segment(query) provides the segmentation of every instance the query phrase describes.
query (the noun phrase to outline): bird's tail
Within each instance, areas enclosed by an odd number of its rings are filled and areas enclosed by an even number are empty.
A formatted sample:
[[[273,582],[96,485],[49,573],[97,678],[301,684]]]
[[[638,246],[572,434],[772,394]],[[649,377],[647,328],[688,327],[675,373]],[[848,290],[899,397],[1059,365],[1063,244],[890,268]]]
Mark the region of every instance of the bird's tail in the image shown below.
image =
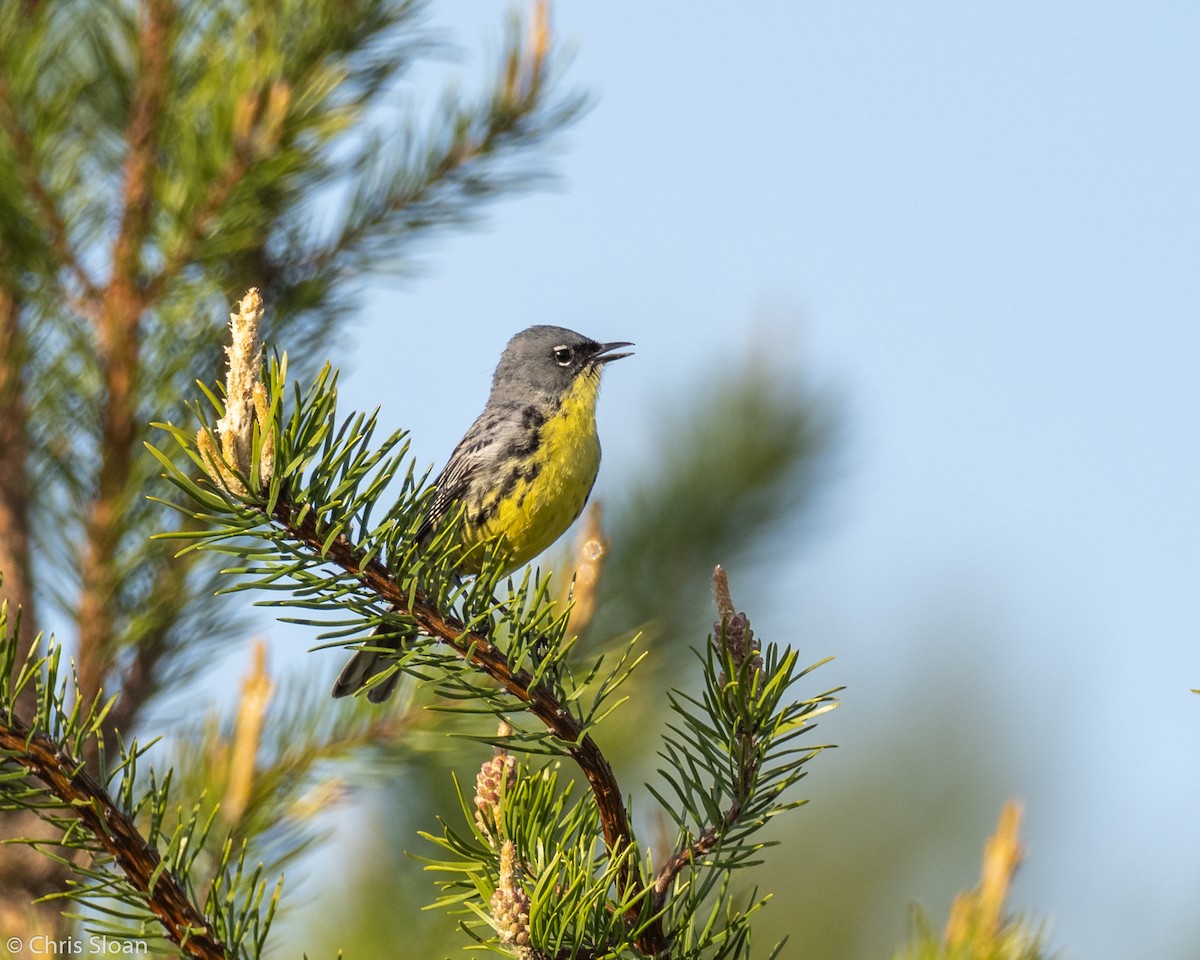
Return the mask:
[[[342,698],[359,692],[375,677],[389,668],[407,640],[416,636],[417,632],[415,625],[386,621],[374,630],[363,649],[358,650],[344,666],[335,682],[332,692],[333,698]],[[391,697],[399,682],[401,674],[397,669],[380,681],[370,686],[366,694],[368,700],[373,703],[381,703]],[[454,584],[461,586],[463,581],[459,574],[454,574]]]
[[[368,640],[368,648],[357,651],[344,666],[333,686],[332,694],[333,698],[340,698],[357,693],[375,677],[386,670],[394,663],[396,654],[401,648],[405,635],[376,631]],[[390,697],[398,685],[401,675],[400,670],[395,670],[389,676],[370,686],[366,694],[368,700],[373,703],[381,703]]]

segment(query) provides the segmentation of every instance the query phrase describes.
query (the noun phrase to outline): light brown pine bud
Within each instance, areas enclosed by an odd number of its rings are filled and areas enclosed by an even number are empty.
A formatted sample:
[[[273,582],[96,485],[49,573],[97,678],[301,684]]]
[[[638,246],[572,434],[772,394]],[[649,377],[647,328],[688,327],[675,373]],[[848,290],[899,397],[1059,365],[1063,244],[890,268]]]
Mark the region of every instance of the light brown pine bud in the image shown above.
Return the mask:
[[[743,613],[736,611],[730,594],[727,575],[719,564],[714,570],[713,579],[719,618],[713,625],[714,641],[722,653],[727,651],[739,672],[749,657],[752,673],[756,675],[762,672],[762,661],[748,617]],[[719,682],[723,687],[729,682],[723,671],[719,677]]]
[[[515,781],[516,760],[503,747],[495,747],[493,757],[483,763],[477,775],[474,799],[476,822],[481,832],[493,839],[502,832],[503,797]],[[498,737],[506,737],[512,734],[512,727],[502,719],[497,732]]]
[[[513,841],[505,840],[500,849],[499,882],[490,902],[490,906],[500,940],[520,956],[527,955],[529,951],[529,914],[530,900],[522,885],[522,872]]]

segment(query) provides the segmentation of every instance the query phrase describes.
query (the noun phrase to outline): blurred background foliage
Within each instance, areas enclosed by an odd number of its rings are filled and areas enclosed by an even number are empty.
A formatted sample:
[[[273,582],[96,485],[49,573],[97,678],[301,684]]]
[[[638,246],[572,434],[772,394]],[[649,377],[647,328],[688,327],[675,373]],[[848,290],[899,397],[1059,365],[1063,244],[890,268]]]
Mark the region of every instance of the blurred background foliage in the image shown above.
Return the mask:
[[[148,536],[173,522],[144,498],[158,471],[139,446],[149,421],[180,418],[179,398],[219,369],[225,310],[250,284],[264,288],[272,342],[310,367],[342,350],[365,277],[405,270],[424,236],[479,215],[481,202],[537,184],[545,172],[540,148],[580,112],[581,97],[555,87],[549,35],[537,11],[512,31],[486,88],[472,96],[448,87],[426,123],[421,106],[438,95],[404,86],[409,66],[439,49],[418,4],[369,0],[286,3],[19,0],[0,10],[0,255],[4,467],[0,491],[4,528],[5,596],[27,607],[29,626],[75,639],[85,687],[121,693],[112,729],[143,738],[165,732],[181,789],[225,801],[225,818],[272,868],[289,870],[277,951],[365,958],[443,956],[462,943],[443,916],[419,911],[432,897],[416,833],[456,806],[449,769],[467,783],[481,760],[480,746],[450,739],[413,689],[383,709],[326,700],[325,660],[247,668],[240,715],[220,701],[232,686],[221,652],[264,625],[237,603],[213,601],[213,568],[178,560]],[[696,377],[694,389],[653,412],[655,439],[639,469],[614,481],[602,524],[609,543],[585,650],[640,630],[651,655],[628,689],[633,697],[601,731],[645,837],[661,825],[640,783],[652,775],[667,686],[687,689],[700,678],[694,656],[714,620],[708,575],[718,561],[757,603],[788,604],[773,586],[774,563],[803,550],[827,478],[837,475],[838,404],[806,384],[795,370],[755,352]],[[949,690],[906,707],[904,732],[889,729],[821,757],[800,787],[821,800],[788,819],[757,880],[778,899],[759,919],[762,943],[792,935],[788,956],[866,957],[905,936],[908,882],[948,856],[962,869],[945,894],[968,882],[999,791]],[[11,858],[0,876],[0,914],[11,933],[27,902],[57,880]],[[891,737],[930,744],[928,767],[954,767],[949,780],[895,759]],[[837,652],[836,642],[797,622],[788,641],[810,662]],[[565,541],[542,562],[566,575],[576,557]],[[821,738],[839,742],[837,715],[821,722]],[[839,683],[837,662],[822,669],[821,686]]]

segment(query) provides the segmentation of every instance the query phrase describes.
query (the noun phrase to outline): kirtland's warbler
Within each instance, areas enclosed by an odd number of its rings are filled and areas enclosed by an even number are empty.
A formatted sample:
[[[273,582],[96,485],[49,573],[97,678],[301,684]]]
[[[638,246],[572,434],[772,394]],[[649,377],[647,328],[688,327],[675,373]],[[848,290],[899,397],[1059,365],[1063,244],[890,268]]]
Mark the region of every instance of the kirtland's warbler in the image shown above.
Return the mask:
[[[442,521],[462,510],[459,547],[468,548],[496,538],[506,574],[520,567],[556,541],[582,512],[594,483],[602,456],[594,419],[601,371],[605,363],[631,355],[611,352],[633,344],[625,342],[600,343],[562,327],[538,325],[518,333],[508,343],[493,376],[492,388],[484,409],[457,446],[435,482],[433,501],[416,534],[417,543],[428,542]],[[348,661],[334,685],[334,698],[357,692],[392,664],[390,653],[363,648]],[[368,689],[368,700],[379,703],[391,695],[400,677],[397,671]],[[477,573],[482,551],[468,549],[459,573]],[[378,636],[373,646],[398,648],[399,638]]]

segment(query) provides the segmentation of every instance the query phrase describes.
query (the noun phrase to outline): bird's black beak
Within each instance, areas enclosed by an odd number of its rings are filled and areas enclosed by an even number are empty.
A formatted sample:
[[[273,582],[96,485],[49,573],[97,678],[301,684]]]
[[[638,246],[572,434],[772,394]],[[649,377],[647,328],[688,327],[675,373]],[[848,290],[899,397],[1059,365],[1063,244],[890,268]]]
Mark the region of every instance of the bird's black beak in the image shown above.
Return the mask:
[[[634,344],[630,342],[612,342],[610,343],[600,344],[597,349],[593,354],[589,361],[592,365],[599,365],[626,357],[631,356],[632,352],[613,353],[609,352],[624,347],[633,346]]]

